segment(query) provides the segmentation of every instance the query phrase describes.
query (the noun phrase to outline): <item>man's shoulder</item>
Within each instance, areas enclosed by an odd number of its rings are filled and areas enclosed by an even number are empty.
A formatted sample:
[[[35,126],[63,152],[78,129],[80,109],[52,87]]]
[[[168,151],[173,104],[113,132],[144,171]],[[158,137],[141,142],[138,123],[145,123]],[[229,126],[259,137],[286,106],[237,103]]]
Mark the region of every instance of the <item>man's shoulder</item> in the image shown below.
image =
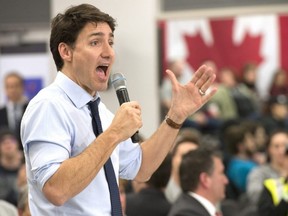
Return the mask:
[[[0,111],[1,113],[6,112],[7,108],[7,106],[5,104],[4,106],[0,106]]]
[[[180,196],[172,206],[169,216],[178,215],[178,214],[182,215],[186,215],[205,216],[209,216],[209,215],[204,206],[193,197],[187,194],[183,193]]]

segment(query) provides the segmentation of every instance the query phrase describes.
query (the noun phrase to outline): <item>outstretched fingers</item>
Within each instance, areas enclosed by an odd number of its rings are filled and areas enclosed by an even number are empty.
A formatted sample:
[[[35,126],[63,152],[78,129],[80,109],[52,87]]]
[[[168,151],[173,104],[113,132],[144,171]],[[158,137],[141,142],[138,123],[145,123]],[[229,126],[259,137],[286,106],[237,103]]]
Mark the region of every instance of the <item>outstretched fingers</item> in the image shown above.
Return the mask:
[[[197,82],[198,84],[199,85],[199,81],[203,80],[204,77],[203,76],[207,77],[205,76],[207,75],[205,75],[208,68],[206,65],[202,65],[194,74],[191,81],[196,87],[198,87],[200,86],[197,86]]]
[[[172,84],[172,87],[175,88],[177,86],[178,82],[178,81],[175,75],[171,70],[167,69],[166,72]]]
[[[199,92],[202,97],[202,100],[203,104],[204,104],[210,100],[214,95],[217,91],[217,87],[213,87],[213,89],[212,87],[210,91],[210,88],[208,92],[207,95],[205,91],[204,93],[206,94],[202,95],[201,94],[200,92]]]
[[[211,68],[204,65],[203,65],[196,71],[191,81],[198,89],[198,91],[201,96],[205,96],[206,95],[206,91],[211,87],[216,77],[215,73],[213,72]]]

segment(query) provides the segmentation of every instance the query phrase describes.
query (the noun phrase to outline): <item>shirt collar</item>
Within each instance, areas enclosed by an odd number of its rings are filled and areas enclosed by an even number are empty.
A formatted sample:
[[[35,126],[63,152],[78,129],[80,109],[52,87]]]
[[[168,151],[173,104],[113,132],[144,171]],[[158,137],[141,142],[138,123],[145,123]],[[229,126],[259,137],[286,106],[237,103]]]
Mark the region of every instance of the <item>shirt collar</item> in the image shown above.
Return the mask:
[[[84,106],[89,102],[97,99],[99,96],[98,91],[95,97],[93,97],[86,91],[72,80],[70,78],[60,71],[58,71],[55,81],[55,82],[66,94],[70,99],[74,105],[78,108],[80,108]]]
[[[195,193],[191,192],[188,193],[188,194],[193,197],[200,202],[203,206],[209,213],[212,216],[214,216],[216,213],[216,208],[210,201],[203,197]]]

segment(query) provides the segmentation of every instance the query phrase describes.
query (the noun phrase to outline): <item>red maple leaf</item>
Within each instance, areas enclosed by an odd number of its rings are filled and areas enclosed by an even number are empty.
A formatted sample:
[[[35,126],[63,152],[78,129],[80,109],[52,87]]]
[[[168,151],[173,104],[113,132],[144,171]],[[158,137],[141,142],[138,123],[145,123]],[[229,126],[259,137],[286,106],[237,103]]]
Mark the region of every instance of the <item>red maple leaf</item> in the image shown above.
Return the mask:
[[[261,35],[256,36],[252,36],[246,31],[245,37],[241,44],[235,44],[232,38],[233,20],[230,19],[226,20],[216,20],[210,21],[211,29],[213,37],[213,45],[207,45],[203,40],[199,32],[194,36],[189,35],[185,34],[184,38],[186,42],[189,54],[186,59],[192,68],[197,69],[206,60],[210,60],[214,61],[218,69],[225,67],[229,67],[234,69],[238,75],[240,75],[240,71],[243,66],[247,63],[251,63],[252,62],[258,65],[262,62],[263,58],[260,54],[260,49],[262,37]]]

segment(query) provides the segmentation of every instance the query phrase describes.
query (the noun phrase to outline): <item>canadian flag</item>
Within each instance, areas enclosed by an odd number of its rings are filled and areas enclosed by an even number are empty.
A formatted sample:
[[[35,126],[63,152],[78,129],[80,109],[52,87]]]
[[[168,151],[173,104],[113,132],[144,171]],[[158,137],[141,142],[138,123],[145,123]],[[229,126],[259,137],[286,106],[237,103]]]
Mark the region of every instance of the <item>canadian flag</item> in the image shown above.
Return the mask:
[[[188,67],[191,73],[201,65],[205,60],[213,60],[216,64],[218,69],[225,67],[231,67],[239,74],[242,67],[247,63],[254,63],[258,65],[258,74],[257,85],[260,95],[265,99],[274,71],[279,68],[284,68],[288,73],[288,15],[278,15],[273,14],[269,15],[238,16],[231,18],[220,18],[208,19],[208,18],[188,20],[172,20],[159,22],[159,26],[162,31],[162,42],[163,70],[166,66],[166,63],[169,59],[182,58],[187,60]]]

